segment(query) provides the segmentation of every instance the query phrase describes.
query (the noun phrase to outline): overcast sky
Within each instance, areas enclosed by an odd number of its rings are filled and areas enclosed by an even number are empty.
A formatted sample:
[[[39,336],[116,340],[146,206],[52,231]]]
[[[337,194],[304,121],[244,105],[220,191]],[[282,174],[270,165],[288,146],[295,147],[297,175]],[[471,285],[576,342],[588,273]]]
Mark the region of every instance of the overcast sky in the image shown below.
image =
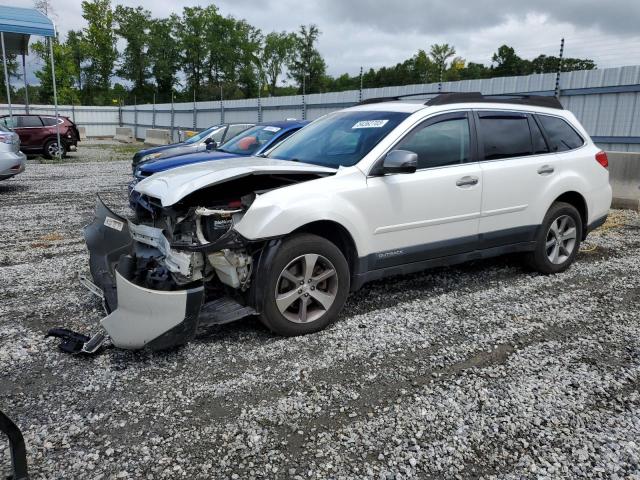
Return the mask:
[[[640,1],[636,0],[473,0],[269,0],[220,0],[215,2],[223,14],[245,19],[266,33],[275,30],[296,30],[300,24],[316,23],[322,32],[318,46],[326,61],[329,74],[357,73],[362,65],[365,69],[394,64],[411,56],[420,48],[427,49],[430,44],[444,42],[454,45],[458,54],[467,60],[489,64],[493,53],[502,43],[514,46],[518,54],[530,59],[540,54],[557,55],[561,37],[566,39],[565,55],[593,58],[600,67],[640,64]],[[114,5],[144,6],[156,17],[165,17],[172,13],[180,13],[184,6],[205,5],[212,2],[192,0],[112,0]],[[64,35],[70,29],[79,29],[86,26],[81,15],[80,0],[53,0],[56,26]],[[0,0],[0,4],[28,7],[34,5],[32,0]]]

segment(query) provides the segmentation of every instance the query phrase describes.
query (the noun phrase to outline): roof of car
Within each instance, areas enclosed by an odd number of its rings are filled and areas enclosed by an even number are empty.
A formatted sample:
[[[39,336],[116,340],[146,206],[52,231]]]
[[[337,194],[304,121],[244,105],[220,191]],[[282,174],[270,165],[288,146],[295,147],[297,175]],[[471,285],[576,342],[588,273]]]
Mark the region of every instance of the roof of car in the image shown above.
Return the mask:
[[[428,109],[433,112],[448,111],[455,109],[474,109],[478,110],[485,109],[498,109],[508,111],[537,112],[563,116],[567,110],[531,105],[523,105],[504,102],[477,102],[455,103],[439,105],[425,105],[424,102],[418,103],[415,101],[387,101],[389,102],[373,103],[355,106],[346,109],[352,111],[372,111],[395,112],[403,112],[411,114],[424,109]]]

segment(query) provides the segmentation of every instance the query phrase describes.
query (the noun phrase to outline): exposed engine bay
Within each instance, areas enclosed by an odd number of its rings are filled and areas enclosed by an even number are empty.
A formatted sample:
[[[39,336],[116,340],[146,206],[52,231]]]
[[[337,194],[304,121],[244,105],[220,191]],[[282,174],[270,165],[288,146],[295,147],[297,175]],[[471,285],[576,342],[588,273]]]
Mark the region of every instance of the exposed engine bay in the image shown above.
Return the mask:
[[[261,247],[261,242],[248,242],[233,231],[233,226],[239,223],[258,195],[292,184],[317,178],[318,175],[252,175],[193,193],[174,206],[163,208],[156,199],[142,196],[140,200],[148,213],[141,216],[139,224],[128,223],[140,272],[137,278],[141,285],[158,290],[171,290],[187,286],[193,282],[217,282],[242,292],[249,288],[254,258]]]
[[[263,251],[273,239],[247,240],[234,229],[258,196],[274,189],[318,178],[326,173],[252,174],[196,191],[170,206],[162,206],[158,199],[142,194],[139,199],[142,209],[137,209],[138,218],[125,218],[113,212],[97,197],[95,220],[85,228],[85,239],[89,250],[92,281],[84,279],[83,283],[103,301],[107,315],[100,323],[106,331],[91,338],[65,329],[52,329],[50,335],[62,338],[61,348],[66,352],[91,354],[97,352],[108,338],[115,347],[134,349],[147,347],[155,350],[169,348],[186,343],[195,336],[202,327],[230,322],[259,312],[251,293]]]

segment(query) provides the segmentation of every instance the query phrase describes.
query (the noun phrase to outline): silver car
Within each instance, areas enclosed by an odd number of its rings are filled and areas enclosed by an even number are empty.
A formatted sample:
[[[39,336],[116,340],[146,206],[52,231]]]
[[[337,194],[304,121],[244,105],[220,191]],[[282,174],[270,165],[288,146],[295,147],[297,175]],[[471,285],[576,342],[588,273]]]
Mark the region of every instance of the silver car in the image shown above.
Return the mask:
[[[25,154],[20,151],[20,140],[18,135],[0,124],[0,180],[4,180],[12,177],[24,171],[25,170],[26,158]]]

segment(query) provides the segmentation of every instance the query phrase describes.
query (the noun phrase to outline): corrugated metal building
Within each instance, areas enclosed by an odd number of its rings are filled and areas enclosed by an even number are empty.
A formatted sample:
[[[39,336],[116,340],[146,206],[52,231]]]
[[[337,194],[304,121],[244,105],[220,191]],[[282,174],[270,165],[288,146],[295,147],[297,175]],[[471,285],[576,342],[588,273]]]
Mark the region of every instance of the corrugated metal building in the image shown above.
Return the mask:
[[[221,107],[220,101],[189,103],[146,105],[119,107],[61,107],[61,114],[74,118],[78,124],[86,126],[88,136],[114,135],[117,124],[134,127],[138,138],[145,138],[145,129],[154,127],[171,129],[175,135],[178,129],[202,129],[215,123],[240,121],[277,120],[289,118],[301,118],[314,119],[329,112],[352,105],[363,99],[423,92],[438,92],[438,84],[421,84],[398,87],[391,87],[309,95],[225,101]],[[561,102],[578,117],[597,143],[607,150],[628,151],[640,151],[640,66],[629,66],[608,69],[562,73],[560,82]],[[554,95],[556,74],[550,73],[516,77],[506,77],[443,83],[442,91],[478,91],[485,94],[526,93],[546,95]],[[52,106],[32,106],[30,111],[51,113]],[[6,106],[0,106],[0,111],[6,111]]]

